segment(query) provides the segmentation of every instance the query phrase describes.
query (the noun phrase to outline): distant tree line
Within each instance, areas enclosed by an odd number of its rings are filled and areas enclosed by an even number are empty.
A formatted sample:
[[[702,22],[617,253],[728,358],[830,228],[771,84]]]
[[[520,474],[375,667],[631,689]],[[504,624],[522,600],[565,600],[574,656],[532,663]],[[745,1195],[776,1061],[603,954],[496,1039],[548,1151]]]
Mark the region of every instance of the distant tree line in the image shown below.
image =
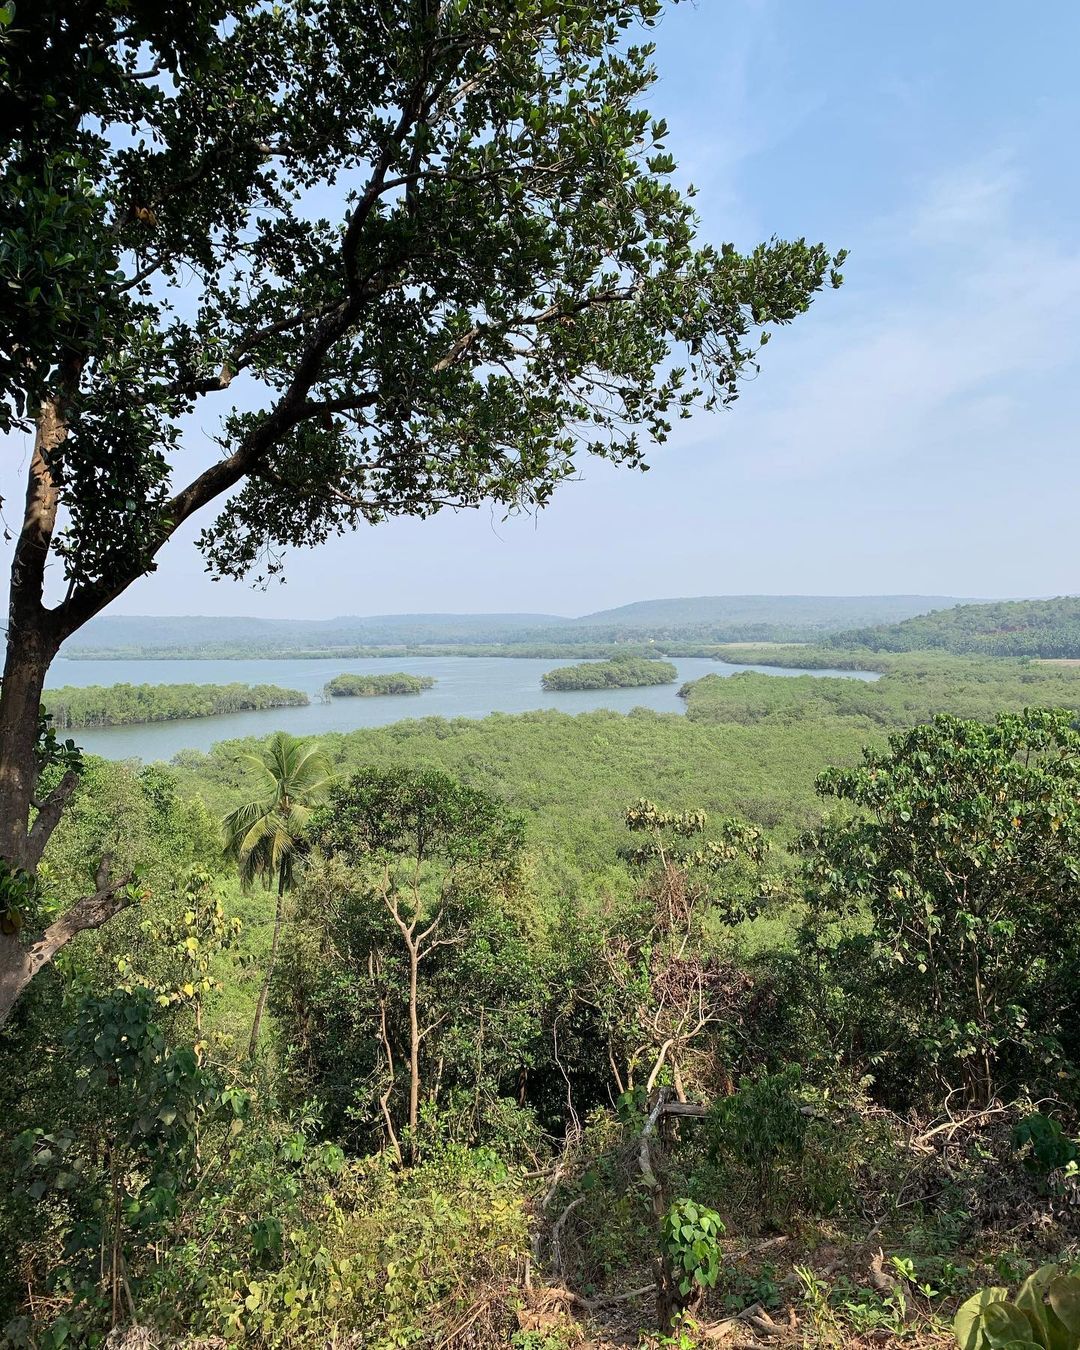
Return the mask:
[[[695,722],[751,725],[762,722],[789,727],[796,724],[815,726],[835,718],[850,719],[867,728],[905,728],[930,721],[939,713],[989,721],[1002,709],[1080,709],[1080,668],[1015,660],[955,656],[940,652],[897,653],[882,659],[886,672],[876,681],[809,675],[784,678],[752,671],[726,676],[711,674],[683,685],[678,695],[686,701],[688,719]]]
[[[418,694],[435,686],[435,678],[428,676],[419,676],[402,672],[385,674],[342,674],[328,681],[324,687],[324,693],[327,697],[344,696],[368,697],[386,695]]]
[[[590,640],[547,642],[403,644],[383,646],[371,645],[296,649],[277,643],[267,644],[240,639],[229,642],[201,643],[195,645],[86,647],[64,652],[69,660],[147,660],[208,659],[218,660],[277,659],[399,660],[406,658],[463,657],[500,657],[534,659],[608,659],[623,655],[656,656],[659,650],[663,655],[689,657],[725,657],[726,649],[721,645],[697,641],[665,642],[661,648],[647,639],[623,642]]]
[[[620,656],[608,661],[594,662],[556,668],[544,674],[541,681],[543,689],[551,691],[588,690],[648,686],[672,683],[677,677],[676,666],[666,661],[645,659],[632,656]]]
[[[251,685],[236,682],[226,685],[162,684],[124,684],[108,686],[66,687],[44,691],[44,707],[57,731],[77,727],[105,727],[149,723],[220,715],[245,711],[308,705],[307,693],[267,684]]]
[[[896,624],[867,627],[827,637],[828,645],[841,648],[861,647],[876,652],[903,652],[935,648],[957,654],[1056,659],[1080,659],[1080,596],[1045,600],[1003,602],[981,605],[965,605],[909,619]]]

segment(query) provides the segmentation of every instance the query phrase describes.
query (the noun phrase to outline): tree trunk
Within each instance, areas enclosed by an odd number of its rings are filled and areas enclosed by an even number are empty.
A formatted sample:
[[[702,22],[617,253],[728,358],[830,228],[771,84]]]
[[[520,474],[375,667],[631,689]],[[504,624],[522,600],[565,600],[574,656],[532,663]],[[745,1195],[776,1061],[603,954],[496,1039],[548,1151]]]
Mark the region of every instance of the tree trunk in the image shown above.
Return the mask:
[[[248,1057],[254,1059],[260,1034],[262,1020],[275,967],[284,917],[284,901],[287,875],[283,864],[279,871],[275,917],[271,950],[264,979],[258,996],[249,1042]]]
[[[23,519],[11,565],[6,656],[0,698],[0,854],[10,865],[26,866],[26,840],[29,814],[37,786],[37,730],[42,688],[50,664],[58,650],[61,636],[55,614],[43,605],[45,570],[56,520],[58,494],[48,460],[65,439],[66,427],[60,395],[41,405],[29,471]]]
[[[44,680],[57,646],[40,631],[30,631],[22,624],[10,628],[0,696],[0,855],[12,866],[31,869],[38,859],[31,857],[28,827],[38,779],[37,753],[38,723]]]
[[[74,778],[69,775],[44,804],[31,830],[30,813],[35,806],[38,783],[38,721],[44,679],[60,645],[61,633],[57,617],[43,603],[45,568],[55,526],[58,497],[48,458],[67,435],[61,395],[42,403],[28,475],[24,516],[12,559],[6,651],[0,698],[0,857],[9,867],[34,871],[64,805],[75,788]],[[100,883],[93,897],[85,897],[34,942],[23,944],[17,925],[7,924],[16,931],[0,933],[0,1027],[8,1018],[19,996],[36,973],[80,930],[98,925],[113,907],[117,889],[109,889],[107,868],[104,888]]]
[[[421,1036],[418,1018],[418,971],[419,955],[417,943],[409,942],[410,973],[409,1002],[410,1037],[410,1095],[409,1099],[410,1159],[415,1164],[418,1148],[418,1115],[420,1091],[420,1077],[419,1056]]]

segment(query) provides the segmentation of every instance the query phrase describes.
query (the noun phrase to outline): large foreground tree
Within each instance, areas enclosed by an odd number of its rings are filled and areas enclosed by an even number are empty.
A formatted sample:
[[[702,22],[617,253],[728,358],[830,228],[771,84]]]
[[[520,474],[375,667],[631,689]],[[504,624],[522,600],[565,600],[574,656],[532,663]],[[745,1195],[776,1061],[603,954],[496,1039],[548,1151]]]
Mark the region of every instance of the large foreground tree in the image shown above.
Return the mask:
[[[282,550],[367,523],[492,502],[507,510],[541,508],[586,453],[642,468],[644,451],[699,401],[728,403],[769,326],[800,314],[842,261],[817,244],[772,241],[748,254],[696,245],[693,208],[673,183],[664,127],[639,105],[653,78],[650,48],[632,35],[658,21],[661,0],[95,0],[0,4],[0,430],[32,437],[24,517],[17,528],[0,715],[0,858],[31,871],[75,783],[69,773],[41,796],[37,715],[44,676],[61,643],[148,571],[174,533],[195,514],[214,507],[199,541],[210,569],[220,576],[265,578],[279,569]],[[27,946],[12,934],[0,934],[0,1019],[30,976]],[[107,874],[68,927],[103,921],[123,901]]]

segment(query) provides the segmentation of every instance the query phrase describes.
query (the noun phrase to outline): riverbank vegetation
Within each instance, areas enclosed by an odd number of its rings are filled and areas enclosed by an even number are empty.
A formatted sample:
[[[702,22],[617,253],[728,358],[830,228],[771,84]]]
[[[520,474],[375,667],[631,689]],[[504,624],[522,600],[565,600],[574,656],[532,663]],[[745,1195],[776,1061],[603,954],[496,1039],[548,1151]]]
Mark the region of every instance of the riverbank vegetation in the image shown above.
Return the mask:
[[[947,712],[963,717],[988,718],[1001,709],[1065,707],[1080,710],[1080,670],[1072,667],[1013,660],[964,658],[932,652],[875,658],[875,665],[886,667],[880,679],[871,681],[810,675],[779,677],[749,671],[730,676],[708,675],[679,689],[691,720],[719,723],[814,722],[826,717],[853,719],[867,727],[898,728],[929,720],[937,713]],[[790,650],[790,661],[812,667],[813,653],[799,647]],[[783,664],[785,654],[779,653],[777,664]]]
[[[310,702],[306,693],[267,684],[251,685],[240,683],[221,685],[173,684],[120,684],[105,686],[66,686],[45,691],[43,705],[56,729],[108,727],[223,715],[246,711],[305,706]]]
[[[342,674],[333,678],[324,685],[324,694],[328,697],[366,697],[403,694],[417,694],[434,687],[436,682],[433,677],[398,672],[386,674]]]
[[[608,689],[642,687],[673,683],[677,677],[676,667],[667,661],[646,659],[626,654],[607,661],[593,662],[557,668],[545,673],[541,680],[542,687],[548,691]]]

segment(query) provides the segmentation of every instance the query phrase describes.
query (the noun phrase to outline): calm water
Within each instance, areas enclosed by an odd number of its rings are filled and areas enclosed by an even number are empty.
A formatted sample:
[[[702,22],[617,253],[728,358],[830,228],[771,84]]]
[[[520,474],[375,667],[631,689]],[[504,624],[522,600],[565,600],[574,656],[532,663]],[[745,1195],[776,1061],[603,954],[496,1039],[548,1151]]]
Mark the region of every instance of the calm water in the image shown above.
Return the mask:
[[[56,660],[47,682],[49,686],[76,685],[207,683],[267,683],[307,692],[313,703],[306,707],[274,709],[137,726],[75,731],[71,735],[87,750],[113,759],[167,760],[183,748],[205,750],[218,741],[248,736],[262,737],[278,728],[299,735],[347,731],[426,716],[480,718],[492,712],[518,713],[547,707],[573,713],[602,709],[624,712],[643,706],[662,712],[682,712],[685,704],[676,695],[683,682],[711,674],[730,676],[749,669],[782,676],[833,675],[868,680],[879,678],[872,672],[806,671],[764,666],[739,666],[702,658],[675,659],[679,681],[670,685],[620,690],[545,692],[539,683],[543,672],[568,662],[553,659],[443,657],[439,658],[248,660]],[[435,677],[437,686],[418,695],[340,698],[324,703],[319,700],[326,680],[340,673],[379,673],[400,670]]]

